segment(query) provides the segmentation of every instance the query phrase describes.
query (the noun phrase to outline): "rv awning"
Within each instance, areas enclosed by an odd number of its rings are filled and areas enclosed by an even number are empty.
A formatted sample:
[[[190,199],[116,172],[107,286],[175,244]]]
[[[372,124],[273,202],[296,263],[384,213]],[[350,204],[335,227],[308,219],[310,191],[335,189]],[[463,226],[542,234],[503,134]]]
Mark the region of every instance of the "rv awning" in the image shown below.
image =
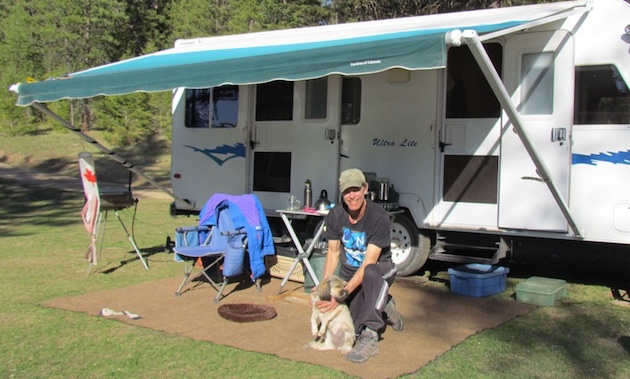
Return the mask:
[[[19,95],[17,105],[25,106],[37,102],[42,103],[65,99],[78,99],[104,95],[118,95],[139,92],[165,91],[180,87],[201,88],[227,84],[249,84],[266,82],[278,79],[297,80],[320,77],[330,74],[357,75],[382,71],[392,68],[418,70],[444,67],[446,62],[446,50],[445,33],[455,29],[473,29],[480,35],[511,29],[516,26],[547,18],[583,5],[583,2],[564,2],[413,17],[397,19],[313,27],[178,41],[174,48],[78,72],[65,77],[30,83],[18,83],[10,88]]]

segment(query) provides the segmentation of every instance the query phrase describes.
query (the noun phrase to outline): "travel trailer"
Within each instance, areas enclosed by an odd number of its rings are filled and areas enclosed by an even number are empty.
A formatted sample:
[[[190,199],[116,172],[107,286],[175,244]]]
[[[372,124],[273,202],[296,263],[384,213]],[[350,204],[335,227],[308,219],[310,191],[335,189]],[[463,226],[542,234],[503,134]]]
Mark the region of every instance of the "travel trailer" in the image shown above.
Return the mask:
[[[392,211],[392,250],[401,275],[410,275],[422,267],[428,258],[455,261],[497,262],[513,248],[514,238],[538,238],[630,245],[630,5],[620,0],[562,2],[277,31],[177,41],[173,49],[76,73],[68,79],[15,85],[19,105],[33,105],[62,98],[78,98],[144,91],[173,90],[172,178],[173,214],[197,213],[213,193],[255,193],[271,217],[277,216],[273,210],[286,208],[290,194],[301,199],[305,181],[311,180],[314,198],[324,189],[333,203],[339,202],[337,179],[341,171],[355,166],[367,173],[376,200]]]

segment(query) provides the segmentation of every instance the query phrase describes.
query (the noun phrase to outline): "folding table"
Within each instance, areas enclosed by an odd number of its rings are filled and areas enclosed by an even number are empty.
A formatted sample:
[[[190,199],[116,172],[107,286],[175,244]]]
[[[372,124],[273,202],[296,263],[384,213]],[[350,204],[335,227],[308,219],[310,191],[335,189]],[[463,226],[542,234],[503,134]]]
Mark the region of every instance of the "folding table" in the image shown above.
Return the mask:
[[[291,220],[297,218],[303,218],[309,216],[324,217],[329,211],[315,211],[293,210],[283,209],[281,210],[276,210],[280,215],[288,231],[290,236],[298,251],[298,253],[282,281],[278,293],[280,294],[282,290],[292,273],[300,262],[301,261],[306,269],[307,272],[311,277],[315,286],[319,284],[319,281],[309,261],[309,258],[313,251],[314,247],[322,233],[325,222],[320,223],[312,240],[305,250],[295,232]]]

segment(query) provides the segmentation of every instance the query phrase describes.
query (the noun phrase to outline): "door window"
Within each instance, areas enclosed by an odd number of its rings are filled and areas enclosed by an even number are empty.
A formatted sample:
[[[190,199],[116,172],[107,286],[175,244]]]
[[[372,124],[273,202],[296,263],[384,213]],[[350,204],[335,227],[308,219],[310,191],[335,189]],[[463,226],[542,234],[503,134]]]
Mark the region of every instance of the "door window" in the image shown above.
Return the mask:
[[[500,105],[468,47],[452,47],[448,50],[446,118],[498,118],[500,114]],[[497,43],[490,43],[484,46],[495,68],[500,76],[502,75],[502,46]]]
[[[254,157],[254,164],[253,187],[253,191],[272,192],[289,192],[291,179],[291,152],[255,152]]]
[[[521,93],[520,113],[524,115],[547,115],[553,113],[554,79],[554,52],[541,52],[543,53],[523,54],[521,61],[521,76],[522,80]]]
[[[256,121],[287,121],[293,119],[293,93],[294,83],[286,81],[275,81],[267,83],[256,85]]]

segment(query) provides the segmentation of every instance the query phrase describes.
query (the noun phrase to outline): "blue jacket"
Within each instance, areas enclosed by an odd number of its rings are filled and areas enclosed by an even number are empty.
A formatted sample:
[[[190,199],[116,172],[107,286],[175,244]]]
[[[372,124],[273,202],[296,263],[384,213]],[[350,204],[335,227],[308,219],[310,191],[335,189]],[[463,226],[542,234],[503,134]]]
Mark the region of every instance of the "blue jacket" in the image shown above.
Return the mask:
[[[244,228],[247,235],[247,242],[252,279],[254,280],[263,275],[266,271],[266,267],[264,263],[264,256],[275,254],[272,234],[262,206],[256,195],[252,194],[247,194],[238,196],[222,194],[217,193],[211,197],[201,210],[200,215],[199,226],[210,226],[217,225],[217,214],[216,210],[220,207],[226,206],[234,225],[236,229]]]

